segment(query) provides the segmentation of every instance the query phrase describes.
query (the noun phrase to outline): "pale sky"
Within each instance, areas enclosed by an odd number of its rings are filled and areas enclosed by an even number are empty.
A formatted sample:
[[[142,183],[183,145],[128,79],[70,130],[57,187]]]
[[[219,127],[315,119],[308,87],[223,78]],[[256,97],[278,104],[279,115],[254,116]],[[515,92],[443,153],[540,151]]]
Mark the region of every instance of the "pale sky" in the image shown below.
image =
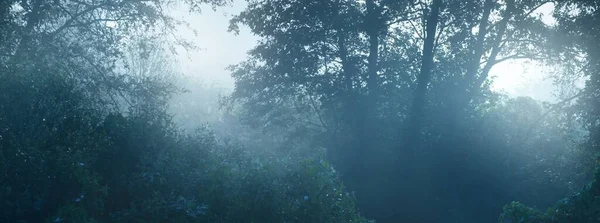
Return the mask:
[[[195,77],[208,84],[214,84],[229,88],[233,88],[233,81],[226,67],[243,61],[246,57],[246,52],[256,44],[258,37],[254,36],[247,28],[241,27],[239,35],[227,32],[230,17],[243,10],[246,5],[245,1],[235,1],[234,6],[221,8],[215,12],[208,7],[200,13],[188,13],[184,7],[176,10],[176,18],[186,21],[199,33],[194,36],[192,31],[186,28],[180,30],[181,34],[198,45],[203,50],[197,51],[181,51],[177,57],[182,72],[187,75]],[[521,60],[519,61],[508,61],[495,66],[490,73],[490,77],[495,79],[492,89],[496,91],[504,92],[512,96],[529,96],[535,99],[550,101],[554,100],[553,94],[554,88],[551,80],[547,79],[549,71],[538,64]],[[541,7],[538,11],[547,23],[553,23],[553,19],[549,14],[553,7],[550,3]]]
[[[505,93],[512,96],[528,96],[538,100],[551,101],[557,100],[553,93],[556,89],[557,90],[549,76],[551,74],[551,70],[536,62],[525,60],[512,60],[494,66],[490,72],[490,77],[494,79],[492,86],[493,90]],[[555,24],[555,21],[551,15],[554,5],[551,3],[547,3],[539,8],[534,14],[541,16],[543,21],[547,24],[551,25]]]
[[[247,51],[254,47],[258,39],[245,27],[240,27],[240,32],[237,36],[233,33],[227,32],[230,18],[243,10],[246,5],[245,1],[235,1],[234,6],[220,8],[216,11],[211,10],[210,7],[206,7],[200,14],[195,12],[189,13],[185,7],[177,8],[175,18],[188,22],[191,29],[197,30],[197,36],[188,28],[181,28],[180,33],[187,39],[192,41],[201,49],[197,51],[188,51],[180,50],[177,59],[180,65],[181,71],[186,75],[195,77],[200,79],[206,83],[220,85],[223,87],[233,87],[233,81],[228,70],[225,70],[227,66],[236,64],[245,60]]]

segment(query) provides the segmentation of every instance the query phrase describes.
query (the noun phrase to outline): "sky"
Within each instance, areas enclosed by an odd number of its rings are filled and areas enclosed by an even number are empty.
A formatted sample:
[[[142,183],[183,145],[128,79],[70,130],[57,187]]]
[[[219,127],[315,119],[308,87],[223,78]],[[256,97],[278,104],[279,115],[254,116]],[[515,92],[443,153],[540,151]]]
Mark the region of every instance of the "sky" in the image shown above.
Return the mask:
[[[185,6],[176,8],[173,14],[175,18],[188,22],[190,27],[188,28],[183,27],[179,29],[179,34],[195,43],[201,49],[197,50],[178,50],[177,59],[181,70],[185,75],[200,79],[203,83],[222,87],[233,88],[234,84],[229,71],[225,69],[230,65],[236,64],[245,60],[247,51],[253,48],[258,40],[246,27],[240,27],[240,31],[239,36],[227,31],[229,24],[229,19],[244,9],[246,5],[245,1],[235,1],[233,6],[220,8],[214,11],[209,7],[203,8],[201,13],[194,12],[189,13]],[[198,31],[196,36],[190,28]]]
[[[490,76],[494,81],[491,87],[492,90],[505,93],[511,96],[528,96],[537,100],[550,101],[555,101],[557,100],[554,94],[558,89],[554,86],[553,81],[549,76],[552,72],[549,68],[539,63],[527,60],[512,60],[494,66],[490,72]],[[538,8],[534,14],[541,16],[543,22],[549,25],[555,24],[555,21],[551,15],[554,6],[552,3],[548,3]]]
[[[186,21],[190,24],[190,28],[180,28],[179,34],[195,43],[200,49],[189,51],[179,50],[177,58],[181,71],[187,76],[199,79],[203,83],[226,88],[233,88],[234,83],[226,67],[241,62],[246,58],[246,52],[254,47],[258,39],[246,27],[242,27],[238,36],[227,31],[230,18],[244,9],[246,5],[245,1],[235,1],[233,6],[221,8],[214,11],[207,7],[200,13],[189,13],[185,7],[179,7],[173,11],[175,18]],[[492,86],[493,91],[503,92],[511,96],[528,96],[538,100],[551,101],[556,101],[554,93],[556,89],[553,85],[553,81],[548,76],[549,72],[548,68],[530,61],[519,60],[504,62],[495,66],[490,72],[490,78],[494,79]],[[540,13],[544,21],[550,25],[554,22],[550,14],[553,8],[552,4],[546,4],[535,13]],[[191,29],[198,31],[196,36]]]

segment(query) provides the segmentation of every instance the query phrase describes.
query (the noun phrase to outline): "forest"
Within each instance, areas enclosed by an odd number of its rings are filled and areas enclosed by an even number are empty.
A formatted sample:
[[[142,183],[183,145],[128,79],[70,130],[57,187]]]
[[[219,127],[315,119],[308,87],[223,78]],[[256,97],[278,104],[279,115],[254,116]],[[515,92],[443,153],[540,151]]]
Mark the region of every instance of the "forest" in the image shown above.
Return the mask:
[[[30,223],[173,222],[311,222],[501,223],[600,223],[600,26],[600,0],[58,0],[0,0],[0,222]],[[175,59],[176,49],[195,50],[202,45],[179,34],[178,29],[196,21],[186,21],[171,13],[174,7],[182,7],[194,15],[219,10],[243,1],[244,9],[229,18],[228,26],[222,28],[234,36],[245,29],[259,39],[241,61],[226,68],[234,83],[229,92],[191,80],[182,75]],[[526,61],[544,66],[555,87],[555,101],[545,101],[523,96],[517,97],[493,90],[493,68],[512,61]],[[545,20],[540,9],[544,8],[552,23]],[[196,29],[199,36],[213,34]]]

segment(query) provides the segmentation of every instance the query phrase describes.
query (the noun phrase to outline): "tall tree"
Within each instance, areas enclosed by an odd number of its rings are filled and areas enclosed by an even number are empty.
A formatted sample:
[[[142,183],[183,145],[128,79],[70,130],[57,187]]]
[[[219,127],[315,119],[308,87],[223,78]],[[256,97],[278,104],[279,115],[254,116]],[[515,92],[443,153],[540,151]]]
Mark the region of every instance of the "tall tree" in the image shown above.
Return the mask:
[[[405,137],[406,145],[407,149],[412,150],[417,149],[420,135],[420,131],[421,119],[424,105],[426,101],[425,97],[427,92],[427,87],[431,78],[431,74],[434,64],[434,47],[438,22],[439,13],[442,2],[441,0],[434,0],[429,13],[426,23],[426,30],[422,53],[420,71],[417,77],[417,87],[415,91],[414,97],[408,123],[408,130]]]
[[[489,73],[493,66],[507,60],[524,58],[539,59],[543,50],[545,25],[532,13],[547,1],[540,0],[520,1],[473,0],[469,1],[315,1],[269,0],[265,1],[251,1],[248,8],[232,20],[232,29],[238,24],[244,24],[263,39],[249,54],[248,60],[233,67],[236,88],[230,98],[246,109],[247,120],[258,127],[283,126],[302,131],[308,129],[314,132],[311,136],[327,136],[327,139],[310,139],[328,148],[331,160],[344,174],[351,187],[357,188],[359,201],[368,212],[380,214],[381,219],[434,222],[443,220],[440,215],[415,214],[415,201],[422,205],[436,203],[440,213],[452,214],[454,219],[490,219],[491,213],[501,206],[509,193],[502,190],[502,185],[489,183],[508,175],[497,167],[503,158],[483,151],[484,141],[478,139],[493,136],[479,134],[486,113],[499,99],[487,86]],[[494,197],[493,205],[476,204],[475,191],[483,191],[492,194],[502,194]],[[417,148],[416,142],[420,142],[422,155],[415,159],[399,153]],[[468,197],[460,210],[449,211],[443,207],[458,206],[451,201],[457,201],[461,196]],[[419,179],[423,174],[409,173],[427,166],[427,179]],[[486,184],[476,190],[474,185],[480,177]],[[354,172],[371,173],[378,174],[348,174]]]
[[[136,37],[162,37],[174,28],[176,21],[169,17],[164,7],[172,2],[168,1],[122,0],[83,0],[75,1],[41,0],[23,0],[19,1],[1,1],[0,6],[0,107],[0,167],[0,183],[2,188],[10,188],[10,193],[2,192],[3,222],[36,222],[49,221],[50,213],[54,213],[66,200],[71,203],[74,192],[98,182],[97,176],[91,176],[86,180],[79,179],[86,170],[74,168],[76,163],[91,164],[107,140],[98,140],[104,136],[99,127],[110,112],[119,112],[123,103],[143,99],[150,103],[155,99],[168,96],[172,91],[159,82],[129,75],[129,70],[123,68],[125,45],[133,43]],[[166,115],[146,119],[158,125],[165,124]],[[101,195],[91,192],[87,198],[98,198],[96,207],[101,206]],[[137,105],[126,103],[126,108]],[[123,166],[136,166],[130,163]]]

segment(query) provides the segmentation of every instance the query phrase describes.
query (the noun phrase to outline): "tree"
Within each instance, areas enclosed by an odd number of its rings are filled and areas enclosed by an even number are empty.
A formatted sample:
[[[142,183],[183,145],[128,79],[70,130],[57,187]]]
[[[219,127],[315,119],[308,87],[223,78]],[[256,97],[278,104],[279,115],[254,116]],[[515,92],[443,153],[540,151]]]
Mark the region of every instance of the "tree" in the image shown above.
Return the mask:
[[[418,142],[420,133],[420,117],[423,111],[427,87],[431,78],[431,72],[434,65],[434,47],[438,22],[439,13],[442,2],[443,1],[437,0],[432,4],[427,21],[425,37],[422,53],[421,66],[419,74],[417,78],[417,87],[413,101],[409,121],[409,126],[405,141],[407,142],[407,146],[410,150],[414,150],[417,145],[410,142]]]
[[[545,213],[516,202],[506,205],[499,220],[530,222],[596,222],[598,217],[597,213],[598,205],[597,197],[599,176],[597,161],[589,160],[597,156],[599,136],[598,119],[598,60],[597,47],[598,31],[592,23],[598,20],[598,1],[588,1],[566,0],[564,1],[555,1],[554,15],[557,20],[557,25],[549,38],[551,45],[549,52],[552,63],[563,65],[564,72],[561,78],[569,80],[581,77],[588,77],[583,90],[573,96],[569,96],[558,105],[562,106],[572,104],[566,108],[576,109],[575,117],[581,118],[584,127],[587,131],[586,139],[580,146],[589,159],[585,164],[586,168],[597,169],[590,184],[582,188],[580,192],[559,201]],[[593,171],[580,171],[580,174],[586,174]]]
[[[200,128],[191,133],[183,131],[174,124],[166,108],[168,99],[176,90],[170,82],[170,70],[166,65],[172,62],[162,53],[159,42],[167,38],[175,22],[163,10],[171,1],[104,0],[96,1],[4,1],[0,3],[1,38],[0,74],[0,185],[0,222],[240,222],[244,221],[257,222],[369,222],[358,214],[353,195],[347,192],[335,171],[323,159],[322,153],[313,153],[310,158],[295,160],[253,154],[239,146],[219,141],[206,129]],[[210,2],[220,4],[226,1],[191,1],[193,7]],[[153,63],[162,69],[146,69]]]
[[[474,203],[476,192],[467,192],[473,181],[495,182],[509,176],[495,165],[507,157],[493,155],[506,147],[493,147],[494,153],[479,148],[487,146],[481,138],[494,138],[493,134],[481,135],[487,112],[501,101],[496,94],[490,92],[486,81],[493,66],[507,60],[524,58],[545,60],[548,29],[533,13],[548,1],[334,1],[330,2],[314,1],[272,0],[268,1],[251,1],[248,8],[232,20],[231,29],[235,31],[238,24],[246,25],[263,40],[250,52],[248,60],[233,67],[236,88],[230,98],[232,102],[246,109],[246,120],[265,130],[275,126],[314,130],[308,139],[328,148],[329,158],[344,174],[350,187],[356,189],[359,201],[369,211],[368,207],[386,206],[387,213],[379,213],[382,220],[403,218],[408,221],[439,221],[442,214],[423,220],[426,213],[416,214],[415,201],[429,206],[441,197],[449,202],[436,206],[447,207],[460,196],[469,197],[463,211],[447,214],[470,219],[490,219],[509,194],[496,195],[494,205],[479,209],[481,205]],[[502,186],[487,184],[476,193],[504,193]],[[420,156],[406,156],[409,150],[416,151]],[[381,194],[366,193],[377,189]],[[488,160],[484,166],[479,160]],[[403,199],[402,204],[393,203]]]

